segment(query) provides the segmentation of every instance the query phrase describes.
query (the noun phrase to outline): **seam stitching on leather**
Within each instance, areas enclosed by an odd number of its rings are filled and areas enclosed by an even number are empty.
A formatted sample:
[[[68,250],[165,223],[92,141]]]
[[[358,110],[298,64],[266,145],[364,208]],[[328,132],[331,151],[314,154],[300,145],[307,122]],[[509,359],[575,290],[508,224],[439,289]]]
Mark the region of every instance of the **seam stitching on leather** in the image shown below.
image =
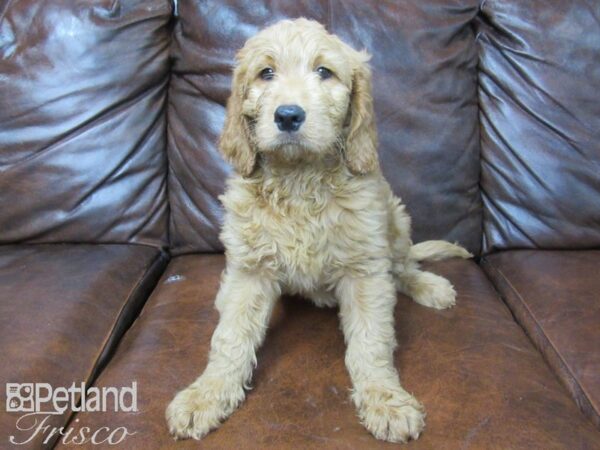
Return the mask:
[[[482,188],[482,152],[483,147],[482,142],[482,113],[480,93],[481,89],[480,75],[481,55],[480,42],[479,44],[480,31],[477,26],[477,21],[478,17],[482,12],[482,7],[485,0],[482,1],[476,14],[472,18],[471,23],[474,36],[473,44],[475,45],[476,56],[477,62],[475,70],[476,79],[475,85],[477,105],[478,151],[477,160],[478,158],[478,171],[477,188],[479,195],[479,205],[481,209],[479,225],[480,236],[479,243],[479,255],[483,256],[486,252],[487,241],[485,237],[485,215],[484,192]]]
[[[97,369],[99,365],[99,360],[115,332],[116,326],[131,298],[150,273],[154,271],[163,258],[168,258],[165,252],[159,249],[159,251],[148,266],[138,278],[133,288],[130,289],[126,297],[126,301],[122,305],[114,321],[110,330],[107,334],[94,358],[94,362],[91,368],[85,376],[85,385],[86,389],[93,385],[102,372],[94,373]],[[65,422],[64,425],[68,426],[76,415],[76,412],[70,410]],[[56,440],[50,445],[53,449],[58,441]],[[125,329],[124,335],[127,331]]]
[[[544,332],[539,322],[535,317],[523,298],[501,270],[486,259],[486,264],[501,277],[503,281],[518,299],[523,306],[526,312],[532,320],[538,330],[539,334],[546,341],[552,352],[560,363],[562,367],[570,376],[577,388],[583,395],[589,406],[593,410],[597,416],[600,416],[600,412],[593,404],[590,397],[577,378],[558,351],[552,340]],[[549,366],[553,369],[552,371],[556,377],[564,385],[563,381],[559,375],[550,363],[541,348],[536,344],[535,340],[522,324],[520,324],[523,329],[534,344],[536,348],[544,358]],[[514,312],[510,305],[505,301],[510,310]],[[578,407],[576,399],[573,399]],[[568,387],[565,388],[569,391]]]

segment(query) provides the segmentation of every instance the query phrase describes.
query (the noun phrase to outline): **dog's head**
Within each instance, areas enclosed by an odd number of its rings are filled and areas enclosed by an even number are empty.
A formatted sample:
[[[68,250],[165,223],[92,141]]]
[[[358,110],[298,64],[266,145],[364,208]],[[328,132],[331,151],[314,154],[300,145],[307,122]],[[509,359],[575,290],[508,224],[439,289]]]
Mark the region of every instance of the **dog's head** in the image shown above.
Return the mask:
[[[354,174],[365,174],[378,168],[377,140],[371,90],[371,77],[368,65],[369,54],[352,49],[318,23],[304,19],[281,21],[250,38],[237,55],[237,64],[234,71],[232,92],[228,102],[225,126],[218,145],[226,158],[242,176],[249,176],[255,168],[258,153],[277,155],[291,160],[319,157],[339,151]]]

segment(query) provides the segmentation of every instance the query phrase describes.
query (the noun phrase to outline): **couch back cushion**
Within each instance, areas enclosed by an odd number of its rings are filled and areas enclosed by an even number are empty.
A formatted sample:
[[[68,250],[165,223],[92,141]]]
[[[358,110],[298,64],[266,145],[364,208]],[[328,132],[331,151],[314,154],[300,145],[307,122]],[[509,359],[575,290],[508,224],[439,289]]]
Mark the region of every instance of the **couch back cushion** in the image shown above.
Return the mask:
[[[413,219],[415,241],[442,238],[461,242],[474,252],[478,252],[481,239],[481,211],[479,187],[479,149],[475,36],[471,24],[478,11],[478,0],[450,2],[439,0],[380,2],[359,0],[251,2],[206,0],[180,2],[172,52],[174,64],[169,94],[169,196],[172,214],[170,224],[172,249],[175,253],[222,250],[218,235],[223,212],[217,198],[231,169],[219,155],[216,143],[224,121],[224,105],[229,94],[234,54],[249,36],[279,19],[303,16],[317,20],[356,48],[365,48],[373,55],[374,93],[380,140],[380,158],[384,174],[397,194],[403,198]]]
[[[481,109],[482,181],[484,212],[484,248],[486,252],[509,248],[569,248],[598,247],[600,243],[600,25],[600,3],[596,1],[488,0],[483,3],[481,20],[479,24],[480,66],[479,94]]]
[[[165,101],[168,81],[171,4],[170,0],[86,0],[75,2],[64,0],[27,0],[0,3],[0,244],[15,242],[131,242],[166,246],[167,228]]]

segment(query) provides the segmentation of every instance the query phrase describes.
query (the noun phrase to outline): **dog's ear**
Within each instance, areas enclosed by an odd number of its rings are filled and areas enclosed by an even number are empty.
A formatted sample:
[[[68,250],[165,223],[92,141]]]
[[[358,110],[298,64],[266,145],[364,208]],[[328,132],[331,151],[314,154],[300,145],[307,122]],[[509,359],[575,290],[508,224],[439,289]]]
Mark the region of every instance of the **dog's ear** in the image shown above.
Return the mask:
[[[256,161],[256,152],[254,147],[251,142],[248,118],[243,115],[243,104],[246,93],[246,69],[242,64],[238,64],[234,70],[232,87],[232,91],[227,103],[227,108],[224,128],[219,140],[219,148],[225,159],[232,164],[236,171],[244,177],[250,176],[255,167]]]
[[[350,120],[344,152],[347,166],[354,174],[366,174],[378,168],[379,164],[377,152],[377,135],[372,95],[371,74],[367,61],[371,57],[365,52],[357,52],[355,68],[353,74],[350,104]]]

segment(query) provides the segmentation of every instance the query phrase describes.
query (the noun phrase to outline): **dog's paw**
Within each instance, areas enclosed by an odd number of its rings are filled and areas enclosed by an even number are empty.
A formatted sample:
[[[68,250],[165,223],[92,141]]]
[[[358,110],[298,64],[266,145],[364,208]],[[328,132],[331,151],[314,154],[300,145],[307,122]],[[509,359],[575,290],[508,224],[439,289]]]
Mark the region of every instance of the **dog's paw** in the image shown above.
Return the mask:
[[[414,283],[411,294],[414,301],[424,306],[439,309],[444,309],[452,307],[456,304],[456,292],[450,282],[444,278],[435,274],[428,272],[421,272],[416,283]]]
[[[193,438],[198,440],[204,437],[210,431],[217,428],[223,420],[227,418],[243,400],[244,396],[243,387],[234,385],[230,390],[219,379],[209,383],[205,380],[191,385],[177,394],[166,409],[166,419],[170,433],[177,439]]]
[[[412,396],[402,389],[388,389],[377,387],[371,387],[355,393],[358,410],[358,414],[362,424],[378,439],[398,443],[406,443],[409,439],[417,440],[425,425],[425,415],[422,405]]]

